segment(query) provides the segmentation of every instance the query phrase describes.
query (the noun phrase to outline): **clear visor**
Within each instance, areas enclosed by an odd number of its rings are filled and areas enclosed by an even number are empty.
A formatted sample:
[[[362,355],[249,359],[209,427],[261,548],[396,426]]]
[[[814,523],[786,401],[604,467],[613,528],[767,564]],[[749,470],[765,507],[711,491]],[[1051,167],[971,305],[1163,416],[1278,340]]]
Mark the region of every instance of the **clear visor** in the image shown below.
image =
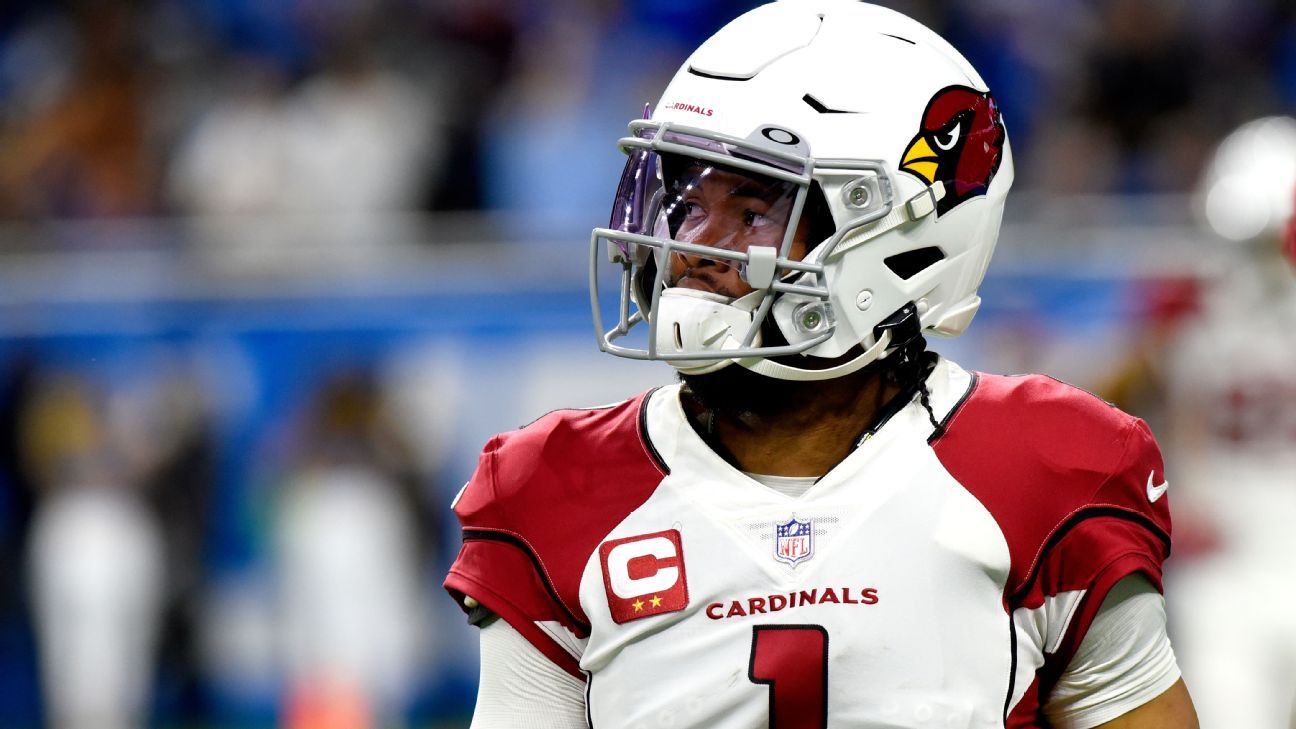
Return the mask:
[[[764,246],[782,250],[797,198],[799,185],[693,158],[636,150],[631,154],[615,204],[612,227],[616,230],[745,254],[753,246]]]
[[[799,190],[804,187],[805,162],[667,130],[649,146],[624,148],[629,157],[617,191],[609,227],[617,231],[715,249],[720,259],[730,254],[745,254],[754,246],[771,247],[787,257],[792,237],[787,233],[794,222]],[[629,260],[642,262],[646,256],[634,242],[618,239],[613,242]],[[656,134],[656,128],[636,129],[636,137],[645,141]]]

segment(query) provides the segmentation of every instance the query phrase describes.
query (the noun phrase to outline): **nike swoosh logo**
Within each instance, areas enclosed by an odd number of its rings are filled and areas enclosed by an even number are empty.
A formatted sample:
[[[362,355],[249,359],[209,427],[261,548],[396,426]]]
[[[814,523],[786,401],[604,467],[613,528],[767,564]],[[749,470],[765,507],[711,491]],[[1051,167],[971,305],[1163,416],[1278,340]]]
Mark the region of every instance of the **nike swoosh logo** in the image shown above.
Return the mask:
[[[1146,489],[1149,501],[1154,503],[1165,494],[1169,487],[1168,480],[1158,484],[1154,484],[1154,472],[1149,473]]]

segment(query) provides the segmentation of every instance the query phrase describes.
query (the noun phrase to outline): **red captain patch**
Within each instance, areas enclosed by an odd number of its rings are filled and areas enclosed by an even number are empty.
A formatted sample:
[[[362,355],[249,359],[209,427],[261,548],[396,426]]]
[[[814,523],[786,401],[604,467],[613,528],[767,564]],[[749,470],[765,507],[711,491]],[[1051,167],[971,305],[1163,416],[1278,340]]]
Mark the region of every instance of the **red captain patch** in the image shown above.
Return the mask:
[[[688,606],[688,594],[680,531],[672,529],[665,531],[608,541],[600,545],[599,552],[606,593],[611,616],[618,625],[638,619],[681,610]]]

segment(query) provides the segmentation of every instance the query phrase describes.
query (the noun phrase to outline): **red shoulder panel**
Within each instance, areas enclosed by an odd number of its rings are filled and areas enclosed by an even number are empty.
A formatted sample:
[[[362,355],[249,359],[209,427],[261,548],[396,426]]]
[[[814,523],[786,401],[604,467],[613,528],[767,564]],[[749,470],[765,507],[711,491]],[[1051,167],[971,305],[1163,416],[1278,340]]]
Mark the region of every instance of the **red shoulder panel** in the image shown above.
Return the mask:
[[[1144,422],[1079,389],[1042,376],[1007,377],[980,375],[974,389],[932,446],[945,468],[992,513],[1007,541],[1012,561],[1004,597],[1006,610],[1039,607],[1048,596],[1071,590],[1086,591],[1056,652],[1049,657],[1026,696],[1013,713],[1011,726],[1033,726],[1039,696],[1046,696],[1078,646],[1108,590],[1125,575],[1144,571],[1159,587],[1162,565],[1169,553],[1171,524],[1162,459],[1155,441]]]
[[[949,420],[944,435],[933,443],[934,451],[950,473],[992,513],[1008,542],[1012,561],[1006,597],[1015,602],[1026,599],[1045,566],[1045,556],[1062,542],[1077,538],[1069,534],[1080,524],[1095,517],[1130,523],[1153,535],[1160,547],[1149,554],[1159,568],[1150,575],[1158,581],[1160,564],[1168,552],[1170,521],[1167,499],[1153,491],[1156,501],[1149,497],[1149,482],[1154,487],[1164,483],[1163,459],[1144,422],[1081,390],[1044,376],[1005,377],[981,374],[968,398]],[[1044,578],[1057,578],[1056,590],[1086,587],[1075,575],[1048,574]]]
[[[583,567],[605,535],[652,494],[666,473],[642,434],[642,410],[648,393],[615,406],[593,410],[565,410],[552,413],[517,431],[496,436],[484,447],[477,469],[453,508],[464,531],[464,543],[444,585],[459,602],[466,594],[502,617],[559,665],[580,677],[575,660],[535,625],[536,621],[558,621],[581,638],[589,633],[588,619],[579,605],[578,592]]]

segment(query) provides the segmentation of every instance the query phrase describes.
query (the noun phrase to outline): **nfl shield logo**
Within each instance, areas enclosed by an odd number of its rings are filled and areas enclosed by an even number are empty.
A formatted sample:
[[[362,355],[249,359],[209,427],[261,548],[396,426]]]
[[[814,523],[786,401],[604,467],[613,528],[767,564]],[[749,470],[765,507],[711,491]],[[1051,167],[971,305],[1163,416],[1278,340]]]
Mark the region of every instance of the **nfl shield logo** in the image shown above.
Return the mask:
[[[775,556],[777,560],[784,562],[794,567],[801,562],[810,559],[813,555],[813,520],[800,521],[794,517],[786,523],[776,524],[775,547]]]

